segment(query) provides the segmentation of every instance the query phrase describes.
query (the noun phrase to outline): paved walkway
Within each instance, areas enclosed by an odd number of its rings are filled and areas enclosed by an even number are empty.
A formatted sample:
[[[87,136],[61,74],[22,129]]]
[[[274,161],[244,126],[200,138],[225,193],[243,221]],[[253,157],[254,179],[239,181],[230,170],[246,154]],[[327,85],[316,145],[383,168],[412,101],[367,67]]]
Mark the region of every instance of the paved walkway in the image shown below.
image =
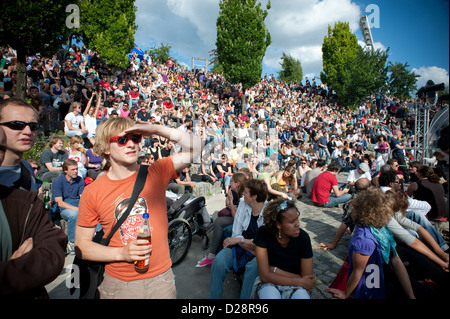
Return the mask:
[[[347,254],[347,245],[350,235],[346,233],[341,240],[337,249],[326,251],[318,247],[319,242],[331,242],[342,220],[342,208],[321,208],[313,206],[310,199],[302,198],[297,203],[300,213],[300,227],[308,233],[311,239],[314,256],[314,274],[317,278],[316,287],[312,293],[312,299],[333,299],[332,295],[324,291],[331,283],[340,269]],[[201,240],[200,236],[194,236],[189,254],[181,263],[173,268],[176,278],[178,298],[185,299],[208,299],[210,283],[210,268],[195,268],[196,263],[209,252],[201,248]],[[65,299],[78,298],[78,293],[70,295],[66,286],[66,281],[68,274],[64,268],[60,276],[53,282],[47,286],[51,299]],[[239,285],[231,272],[225,280],[223,298],[230,299],[239,299]],[[212,215],[224,207],[225,199],[224,194],[217,194],[206,198],[207,210]],[[66,265],[70,266],[74,257],[69,255],[66,259]],[[346,174],[340,174],[338,178],[339,182],[345,182]],[[212,234],[209,234],[210,239]]]

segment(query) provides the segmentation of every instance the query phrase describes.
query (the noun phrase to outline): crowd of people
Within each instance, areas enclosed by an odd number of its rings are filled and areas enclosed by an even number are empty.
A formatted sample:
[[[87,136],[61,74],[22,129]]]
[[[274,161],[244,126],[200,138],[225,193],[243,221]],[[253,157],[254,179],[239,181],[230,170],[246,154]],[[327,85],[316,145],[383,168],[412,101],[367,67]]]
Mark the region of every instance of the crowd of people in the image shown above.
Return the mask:
[[[61,260],[65,253],[79,252],[84,259],[107,263],[103,282],[99,288],[101,297],[176,298],[176,290],[168,251],[165,191],[191,194],[197,183],[219,183],[228,200],[215,221],[210,253],[198,262],[197,267],[211,267],[211,298],[221,298],[224,278],[230,270],[243,274],[241,298],[295,298],[308,299],[314,286],[313,254],[309,236],[299,225],[299,213],[295,200],[304,200],[318,207],[344,207],[343,221],[332,243],[321,243],[327,249],[334,249],[347,228],[353,232],[349,245],[349,273],[345,291],[329,289],[337,298],[389,298],[396,296],[428,298],[436,291],[447,296],[448,272],[448,244],[432,222],[448,222],[448,183],[442,167],[448,167],[448,142],[441,147],[442,155],[435,168],[414,161],[414,119],[408,112],[409,103],[378,91],[353,111],[339,105],[333,91],[307,78],[301,83],[285,83],[271,75],[265,75],[257,85],[243,92],[240,85],[232,85],[220,74],[180,66],[170,60],[164,64],[148,55],[130,54],[128,67],[124,70],[110,69],[97,52],[73,45],[67,50],[62,48],[52,57],[30,56],[27,65],[27,96],[25,101],[15,98],[17,62],[13,48],[4,48],[0,73],[0,153],[3,163],[0,167],[1,187],[43,193],[45,183],[51,184],[52,198],[49,224],[42,221],[47,214],[40,202],[36,217],[41,219],[42,228],[62,249],[56,249],[50,257],[31,241],[17,240],[18,233],[12,234],[12,245],[2,240],[2,272],[17,266],[13,261],[30,251],[36,251],[32,264],[45,257]],[[111,247],[94,244],[92,238],[101,228],[107,234],[126,207],[140,165],[148,165],[148,181],[131,215],[113,238]],[[54,277],[56,270],[40,281],[32,280],[17,288],[13,280],[1,288],[1,294],[34,294]],[[152,228],[152,243],[136,239],[142,213],[149,211]],[[24,158],[35,143],[38,135],[50,141],[38,159]],[[134,272],[133,261],[144,259],[151,252],[150,270],[144,275]],[[67,235],[64,241],[50,224],[55,217],[67,220]],[[348,171],[347,184],[338,184],[337,174]],[[2,207],[11,196],[2,191]],[[432,280],[433,290],[420,282]],[[375,276],[379,282],[367,284]],[[155,287],[144,293],[146,285]],[[123,282],[134,283],[125,289]],[[161,277],[165,285],[157,285]],[[124,289],[117,295],[118,285]],[[13,224],[7,212],[7,222]]]

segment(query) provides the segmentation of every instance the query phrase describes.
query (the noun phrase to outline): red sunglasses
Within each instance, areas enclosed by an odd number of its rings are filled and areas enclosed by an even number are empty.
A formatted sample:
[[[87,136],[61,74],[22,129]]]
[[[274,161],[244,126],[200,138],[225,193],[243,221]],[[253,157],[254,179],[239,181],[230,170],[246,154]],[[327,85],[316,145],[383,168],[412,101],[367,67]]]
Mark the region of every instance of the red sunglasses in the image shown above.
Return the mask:
[[[140,143],[142,139],[142,135],[126,135],[124,136],[115,136],[110,139],[110,142],[115,141],[116,141],[118,145],[123,146],[125,146],[130,139],[134,144],[138,144]]]

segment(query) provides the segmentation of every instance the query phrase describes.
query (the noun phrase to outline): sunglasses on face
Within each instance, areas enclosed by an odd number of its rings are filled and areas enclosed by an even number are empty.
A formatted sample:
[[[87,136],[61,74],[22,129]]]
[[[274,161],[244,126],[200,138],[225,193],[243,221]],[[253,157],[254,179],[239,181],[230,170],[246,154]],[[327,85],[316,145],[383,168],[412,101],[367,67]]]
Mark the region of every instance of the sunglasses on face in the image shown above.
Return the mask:
[[[6,126],[7,127],[13,130],[22,130],[27,126],[29,126],[31,131],[37,131],[39,127],[39,123],[35,122],[29,122],[15,121],[12,121],[8,122],[0,123],[0,125]]]
[[[110,139],[110,142],[115,141],[116,141],[118,145],[122,146],[126,145],[129,140],[131,140],[134,144],[138,144],[140,143],[142,139],[142,135],[127,135],[123,136],[115,136]]]

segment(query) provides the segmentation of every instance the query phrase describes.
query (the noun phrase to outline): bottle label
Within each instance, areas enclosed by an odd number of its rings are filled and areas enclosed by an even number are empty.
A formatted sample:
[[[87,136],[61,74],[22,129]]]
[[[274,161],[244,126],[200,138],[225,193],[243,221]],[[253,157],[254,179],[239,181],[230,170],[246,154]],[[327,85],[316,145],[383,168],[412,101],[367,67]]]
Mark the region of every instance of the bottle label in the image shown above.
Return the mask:
[[[135,267],[140,268],[144,268],[148,266],[149,265],[150,255],[151,254],[146,254],[146,258],[147,257],[145,260],[135,261]]]

